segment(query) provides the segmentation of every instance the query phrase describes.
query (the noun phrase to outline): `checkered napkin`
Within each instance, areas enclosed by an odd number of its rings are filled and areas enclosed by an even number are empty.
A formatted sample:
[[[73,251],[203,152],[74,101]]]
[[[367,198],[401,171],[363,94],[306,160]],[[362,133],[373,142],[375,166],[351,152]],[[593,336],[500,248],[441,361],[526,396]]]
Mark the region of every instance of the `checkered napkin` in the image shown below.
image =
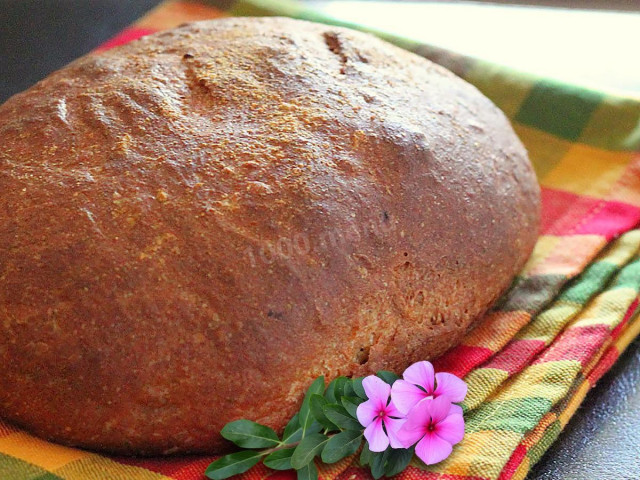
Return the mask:
[[[539,240],[529,261],[510,290],[480,324],[460,344],[435,362],[436,368],[464,377],[470,389],[465,403],[466,436],[445,462],[429,467],[415,463],[397,477],[402,479],[483,480],[523,479],[573,415],[586,394],[640,331],[640,320],[636,320],[640,283],[640,230],[633,230],[640,220],[640,99],[626,98],[518,73],[509,69],[420,44],[411,39],[381,34],[387,40],[440,62],[477,87],[505,112],[528,150],[542,187],[543,217]],[[171,479],[200,480],[213,457],[142,459],[107,457],[46,442],[0,420],[0,479],[23,480]],[[336,24],[345,24],[304,8],[303,4],[271,0],[240,0],[204,3],[168,1],[101,48],[109,48],[146,34],[191,21],[230,15],[283,15]],[[371,479],[367,471],[359,467],[356,458],[347,458],[339,463],[319,468],[322,480]],[[273,472],[259,465],[240,477],[249,480],[296,478],[293,472]]]

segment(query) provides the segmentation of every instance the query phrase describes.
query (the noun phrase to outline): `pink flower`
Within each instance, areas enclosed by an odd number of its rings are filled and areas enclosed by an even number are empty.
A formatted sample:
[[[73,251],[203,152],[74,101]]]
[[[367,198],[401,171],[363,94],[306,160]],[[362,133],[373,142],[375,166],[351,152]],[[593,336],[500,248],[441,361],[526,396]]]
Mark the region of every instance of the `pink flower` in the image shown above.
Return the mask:
[[[464,422],[460,408],[453,408],[449,399],[445,396],[434,398],[426,398],[420,401],[410,412],[402,426],[396,434],[406,449],[417,442],[415,453],[425,464],[429,465],[437,463],[448,457],[452,451],[452,445],[461,441],[464,435]]]
[[[407,415],[413,407],[425,398],[437,398],[441,396],[446,396],[450,402],[460,402],[464,400],[467,392],[467,387],[464,381],[452,374],[443,372],[434,374],[434,369],[431,363],[427,361],[423,361],[413,364],[404,371],[403,376],[404,380],[397,380],[393,385],[391,394],[393,401],[400,412]]]
[[[393,448],[403,448],[403,444],[398,439],[396,433],[404,422],[404,416],[398,410],[390,398],[391,387],[378,377],[372,375],[363,379],[363,386],[368,399],[359,405],[356,412],[358,420],[365,428],[364,435],[372,452],[383,452],[389,445]]]

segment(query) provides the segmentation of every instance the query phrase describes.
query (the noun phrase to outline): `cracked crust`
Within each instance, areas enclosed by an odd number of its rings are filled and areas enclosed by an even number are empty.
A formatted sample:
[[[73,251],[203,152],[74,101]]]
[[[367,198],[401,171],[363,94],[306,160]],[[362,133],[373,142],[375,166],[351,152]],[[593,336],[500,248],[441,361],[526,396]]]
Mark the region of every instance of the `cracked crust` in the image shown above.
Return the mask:
[[[226,447],[218,432],[227,421],[246,417],[280,428],[296,409],[304,389],[316,375],[365,374],[382,368],[400,371],[415,360],[433,358],[455,344],[510,283],[531,252],[538,228],[539,190],[525,151],[502,113],[475,89],[437,65],[364,34],[334,27],[278,18],[237,18],[198,23],[148,37],[102,54],[86,56],[0,106],[0,307],[0,414],[43,436],[67,444],[124,453],[216,452]]]

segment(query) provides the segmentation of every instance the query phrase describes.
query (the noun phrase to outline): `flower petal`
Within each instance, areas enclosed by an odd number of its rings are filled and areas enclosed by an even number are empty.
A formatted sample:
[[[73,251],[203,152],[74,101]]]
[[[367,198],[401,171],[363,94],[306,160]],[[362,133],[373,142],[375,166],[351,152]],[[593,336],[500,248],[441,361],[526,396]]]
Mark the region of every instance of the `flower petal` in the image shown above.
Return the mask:
[[[429,411],[433,425],[444,420],[448,416],[451,409],[451,403],[448,397],[442,396],[433,399],[429,406]]]
[[[364,378],[362,384],[368,399],[373,400],[375,405],[379,404],[383,407],[386,406],[389,398],[391,387],[385,382],[379,378],[373,375],[371,375]]]
[[[435,396],[445,395],[453,402],[462,402],[466,396],[467,390],[467,386],[465,382],[456,376],[452,374],[444,372],[440,372],[435,375],[436,383],[437,387],[434,392]]]
[[[429,395],[433,394],[434,390],[434,383],[435,379],[434,374],[434,369],[431,363],[427,361],[422,361],[413,364],[404,371],[403,376],[404,380],[424,388]]]
[[[407,416],[407,421],[413,426],[414,425],[418,426],[419,425],[426,429],[431,421],[431,405],[435,399],[429,397],[422,400],[412,408],[409,412]]]
[[[430,410],[430,405],[433,399],[427,398],[421,401],[412,408],[409,413],[401,428],[397,431],[396,435],[399,442],[406,448],[410,447],[423,437],[431,421]]]
[[[415,453],[425,464],[430,465],[438,463],[448,457],[452,451],[452,445],[431,432],[428,432],[420,442],[416,446]]]
[[[459,405],[453,404],[452,403],[449,413],[449,415],[457,414],[458,415],[463,416],[463,409]]]
[[[436,424],[434,431],[437,436],[451,444],[457,444],[463,439],[465,431],[464,421],[462,416],[457,414],[453,414]]]
[[[359,422],[366,428],[378,415],[380,411],[376,404],[371,400],[367,400],[359,405],[356,411],[356,415]]]
[[[425,428],[412,428],[411,426],[407,426],[406,421],[405,424],[394,434],[395,438],[404,448],[408,448],[412,446],[424,436],[425,432]]]
[[[392,401],[395,406],[401,413],[406,415],[417,403],[424,399],[427,395],[425,392],[412,383],[402,380],[396,380],[391,389],[391,393]]]
[[[368,425],[364,431],[364,435],[367,440],[369,444],[369,449],[373,452],[381,452],[385,450],[389,445],[389,440],[386,434],[383,429],[382,420],[378,418]]]
[[[406,419],[399,419],[385,418],[384,423],[391,447],[395,449],[400,448],[406,448],[403,442],[398,435],[398,432],[402,427],[406,421]],[[412,444],[408,445],[411,446]]]
[[[388,404],[385,408],[385,412],[387,416],[399,418],[403,418],[406,416],[403,412],[399,411],[394,402],[392,397]]]

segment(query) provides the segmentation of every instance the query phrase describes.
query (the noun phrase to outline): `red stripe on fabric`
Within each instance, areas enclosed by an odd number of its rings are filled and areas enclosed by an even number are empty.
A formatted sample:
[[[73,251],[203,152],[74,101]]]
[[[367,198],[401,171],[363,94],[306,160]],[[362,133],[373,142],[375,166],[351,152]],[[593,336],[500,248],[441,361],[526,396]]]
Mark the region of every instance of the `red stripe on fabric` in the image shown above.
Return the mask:
[[[611,335],[613,339],[616,339],[620,334],[637,309],[639,301],[637,297],[628,308],[622,321],[612,330]]]
[[[600,360],[595,366],[592,370],[587,377],[587,380],[592,387],[599,381],[606,372],[612,367],[619,357],[620,353],[615,346],[610,346],[605,352],[602,356]]]
[[[597,207],[601,200],[586,196],[581,196],[576,194],[544,187],[541,190],[542,209],[540,230],[541,234],[560,235],[566,235],[572,233],[576,227],[587,215]]]
[[[274,473],[268,476],[268,480],[294,480],[298,477],[297,476],[296,472],[292,470],[289,470],[285,471],[274,471]]]
[[[335,480],[372,480],[373,478],[367,470],[363,468],[350,467],[337,476]],[[281,480],[287,480],[286,478]]]
[[[157,30],[150,29],[146,28],[141,28],[131,27],[124,30],[120,33],[103,44],[96,49],[98,51],[102,51],[110,49],[115,47],[121,45],[128,43],[131,41],[156,32]]]
[[[609,240],[616,237],[621,234],[637,225],[640,220],[640,208],[625,203],[613,201],[607,201],[597,208],[595,213],[588,217],[584,222],[579,225],[575,231],[576,234],[592,234],[603,235]]]
[[[519,444],[514,451],[498,477],[498,480],[510,480],[513,476],[519,466],[526,455],[527,451],[526,447],[522,444]]]
[[[201,480],[205,478],[204,475],[205,470],[212,461],[212,459],[203,458],[205,459],[194,459],[187,465],[172,473],[170,477],[175,480]],[[253,470],[257,467],[255,467],[251,470]]]
[[[488,480],[487,477],[470,476],[451,474],[445,474],[434,472],[425,471],[411,466],[409,466],[402,472],[393,478],[397,480],[417,480],[415,479],[424,480]],[[373,477],[369,476],[365,478],[371,479]]]
[[[610,329],[605,325],[589,325],[589,326],[573,328],[563,332],[553,345],[540,357],[532,364],[540,364],[554,361],[571,360],[580,362],[583,366],[587,364],[602,346],[604,342],[610,335]]]
[[[539,353],[545,348],[545,343],[541,340],[525,339],[527,340],[513,340],[501,351],[496,356],[483,366],[483,368],[491,368],[505,370],[510,374],[514,374],[518,372],[527,365]]]
[[[433,363],[436,371],[442,371],[451,373],[459,377],[463,377],[471,370],[491,357],[493,353],[490,349],[482,347],[461,345],[458,345],[437,359]]]

